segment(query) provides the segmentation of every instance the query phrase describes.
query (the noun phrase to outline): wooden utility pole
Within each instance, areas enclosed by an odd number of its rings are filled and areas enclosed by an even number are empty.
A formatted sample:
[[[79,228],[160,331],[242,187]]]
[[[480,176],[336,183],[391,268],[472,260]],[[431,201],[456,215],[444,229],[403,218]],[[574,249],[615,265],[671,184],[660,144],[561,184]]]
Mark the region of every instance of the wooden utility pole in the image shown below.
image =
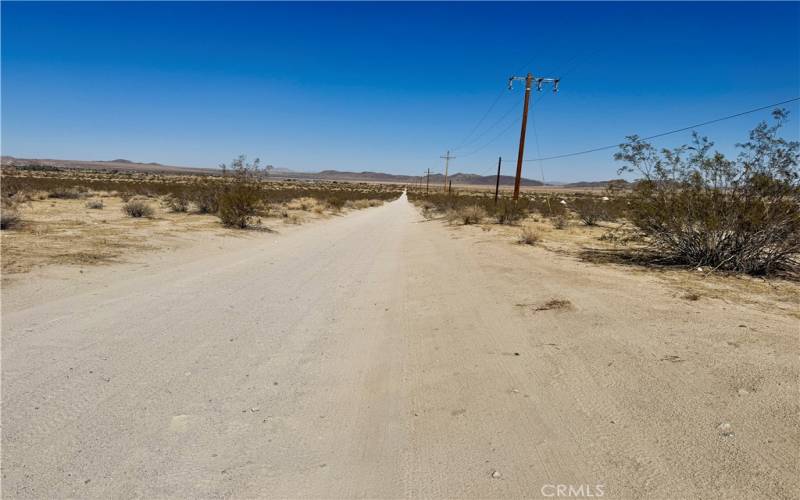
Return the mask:
[[[499,190],[500,175],[501,167],[502,157],[498,158],[497,172],[496,183],[496,187],[494,199],[494,204],[496,205],[498,200]]]
[[[426,195],[428,194],[429,186],[430,172],[430,168],[427,169],[426,186]]]
[[[538,91],[541,91],[543,83],[554,83],[554,92],[558,92],[558,87],[559,79],[534,77],[530,72],[524,78],[513,76],[509,78],[508,86],[510,90],[515,80],[525,80],[525,93],[518,155],[513,200],[516,202],[519,196],[525,140],[526,136],[526,130],[530,93],[533,81],[536,81]]]
[[[449,160],[451,159],[455,159],[456,157],[450,155],[450,151],[448,150],[446,155],[439,158],[445,159],[444,185],[444,188],[446,191],[447,187],[447,180],[448,176]]]

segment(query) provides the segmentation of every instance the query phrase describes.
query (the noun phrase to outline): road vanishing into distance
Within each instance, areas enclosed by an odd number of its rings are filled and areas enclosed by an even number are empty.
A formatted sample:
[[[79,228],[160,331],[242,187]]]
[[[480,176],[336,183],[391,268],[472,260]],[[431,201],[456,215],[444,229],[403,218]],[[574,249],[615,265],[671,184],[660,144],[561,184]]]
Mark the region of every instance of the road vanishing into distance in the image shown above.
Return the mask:
[[[551,497],[559,490],[613,498],[796,498],[799,486],[797,318],[725,300],[685,301],[650,273],[583,262],[545,249],[516,245],[474,228],[454,227],[424,219],[404,197],[384,205],[273,234],[251,233],[191,249],[142,254],[131,262],[62,271],[54,277],[21,279],[2,290],[2,492],[4,498],[259,497],[284,498],[490,498]]]

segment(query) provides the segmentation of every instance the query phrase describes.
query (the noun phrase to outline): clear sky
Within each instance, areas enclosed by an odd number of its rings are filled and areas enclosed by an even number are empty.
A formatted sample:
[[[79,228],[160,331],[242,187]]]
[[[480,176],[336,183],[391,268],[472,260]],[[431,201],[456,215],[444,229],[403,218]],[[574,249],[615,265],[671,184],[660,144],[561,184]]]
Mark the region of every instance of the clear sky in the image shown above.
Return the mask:
[[[800,3],[174,3],[22,3],[2,1],[2,154],[22,157],[74,159],[126,159],[189,166],[214,166],[243,153],[272,165],[300,170],[368,170],[412,174],[442,170],[445,150],[455,150],[450,171],[493,173],[498,155],[504,156],[504,173],[511,173],[516,156],[523,89],[503,90],[511,73],[563,77],[559,95],[544,91],[534,99],[525,157],[547,156],[619,142],[628,134],[648,135],[800,96]],[[524,175],[549,181],[601,180],[617,176],[611,150],[570,159],[526,163]],[[727,153],[756,122],[769,116],[767,111],[702,128]],[[786,135],[798,136],[800,116],[796,102],[786,107],[794,114]],[[656,140],[658,146],[674,146],[689,139],[689,132]],[[471,138],[466,138],[496,99],[496,104]]]

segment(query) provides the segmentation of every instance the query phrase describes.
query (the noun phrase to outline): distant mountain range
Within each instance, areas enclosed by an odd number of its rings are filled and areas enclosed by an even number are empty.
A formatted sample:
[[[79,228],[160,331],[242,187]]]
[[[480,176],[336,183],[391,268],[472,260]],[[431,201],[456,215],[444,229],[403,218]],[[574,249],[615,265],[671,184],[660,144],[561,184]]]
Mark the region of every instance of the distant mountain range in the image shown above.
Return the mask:
[[[162,165],[156,162],[140,163],[120,158],[108,161],[98,160],[85,161],[81,160],[31,159],[2,156],[2,165],[28,169],[47,170],[61,169],[68,170],[92,170],[112,172],[219,175],[219,169]],[[351,182],[373,182],[411,184],[426,181],[425,177],[391,174],[369,171],[355,172],[328,170],[314,173],[298,172],[283,168],[270,169],[269,176],[278,178]],[[447,177],[455,185],[494,186],[496,181],[496,175],[483,176],[474,174],[456,173]],[[601,188],[606,186],[608,181],[580,182],[559,185],[559,187],[588,188]],[[444,176],[440,174],[431,174],[428,180],[431,186],[439,186],[444,184]],[[530,187],[546,185],[540,181],[524,178],[520,181],[522,186]],[[513,186],[514,176],[500,175],[500,186]]]

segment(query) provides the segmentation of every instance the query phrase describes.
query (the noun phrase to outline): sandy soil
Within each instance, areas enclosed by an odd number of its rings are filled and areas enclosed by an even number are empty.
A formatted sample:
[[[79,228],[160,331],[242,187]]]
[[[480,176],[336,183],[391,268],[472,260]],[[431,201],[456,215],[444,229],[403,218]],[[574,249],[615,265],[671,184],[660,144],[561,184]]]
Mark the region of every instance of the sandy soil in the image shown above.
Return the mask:
[[[552,248],[514,244],[512,235],[427,221],[405,199],[277,234],[253,233],[239,239],[209,235],[204,245],[186,245],[172,252],[152,252],[140,261],[82,268],[72,266],[40,268],[3,288],[2,312],[3,497],[363,497],[508,498],[548,496],[560,485],[613,498],[796,498],[799,486],[798,322],[784,310],[716,296],[685,300],[679,285],[659,274],[586,262]]]
[[[216,216],[194,213],[175,213],[165,208],[159,198],[147,198],[146,202],[154,209],[154,216],[149,218],[130,218],[121,211],[123,201],[116,195],[97,193],[80,199],[50,199],[32,200],[19,206],[23,221],[20,228],[0,233],[3,282],[26,278],[18,275],[40,267],[63,264],[83,266],[124,262],[137,259],[139,253],[156,250],[172,250],[202,243],[206,238],[225,237],[242,238],[254,231],[286,231],[288,226],[302,224],[328,218],[333,215],[330,210],[322,211],[317,203],[310,199],[301,204],[301,200],[272,206],[268,217],[261,219],[261,227],[248,231],[223,228]],[[91,209],[86,206],[89,200],[102,200],[103,209]]]

